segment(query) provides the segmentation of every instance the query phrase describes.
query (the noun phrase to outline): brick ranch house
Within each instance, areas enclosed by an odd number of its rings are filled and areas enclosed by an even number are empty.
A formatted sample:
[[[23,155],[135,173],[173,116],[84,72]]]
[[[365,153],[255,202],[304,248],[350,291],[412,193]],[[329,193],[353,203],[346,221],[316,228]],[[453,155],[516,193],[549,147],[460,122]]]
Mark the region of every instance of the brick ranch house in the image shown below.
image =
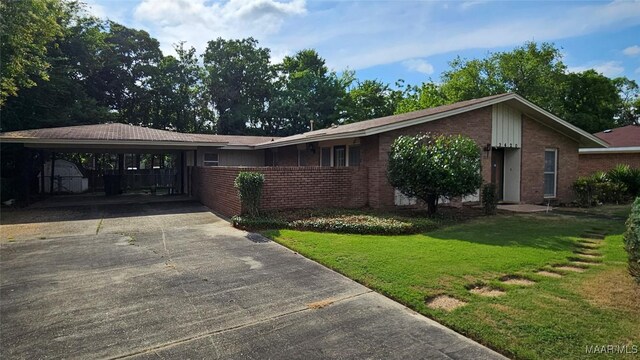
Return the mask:
[[[218,213],[228,216],[240,213],[241,206],[232,182],[240,171],[257,171],[265,174],[262,208],[267,209],[330,207],[356,208],[361,207],[384,208],[415,204],[414,200],[402,196],[388,182],[386,175],[389,147],[398,136],[425,132],[466,135],[473,139],[482,150],[482,174],[484,181],[498,184],[500,200],[510,203],[525,203],[568,202],[572,200],[571,185],[578,175],[578,148],[607,148],[606,142],[575,127],[518,95],[509,93],[481,98],[433,108],[317,130],[282,138],[188,134],[120,124],[106,124],[19,131],[0,134],[0,141],[7,143],[22,143],[27,149],[46,153],[65,152],[107,152],[119,154],[160,151],[177,153],[176,192],[189,194]],[[476,201],[478,196],[472,196],[462,201]]]
[[[581,148],[579,151],[579,175],[584,176],[592,174],[597,171],[606,171],[610,170],[619,164],[625,164],[635,168],[640,168],[640,125],[630,125],[622,127],[616,128],[596,133],[593,135],[607,143],[609,147],[603,148]]]

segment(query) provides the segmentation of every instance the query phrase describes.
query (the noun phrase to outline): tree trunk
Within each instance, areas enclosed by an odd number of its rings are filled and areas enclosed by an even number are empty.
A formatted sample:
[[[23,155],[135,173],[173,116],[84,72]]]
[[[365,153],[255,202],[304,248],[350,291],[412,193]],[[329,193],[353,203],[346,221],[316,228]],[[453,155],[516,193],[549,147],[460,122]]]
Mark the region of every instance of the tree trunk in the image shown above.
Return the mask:
[[[438,200],[438,196],[436,195],[427,195],[426,204],[427,202],[427,211],[429,216],[431,216],[435,214],[437,210]]]

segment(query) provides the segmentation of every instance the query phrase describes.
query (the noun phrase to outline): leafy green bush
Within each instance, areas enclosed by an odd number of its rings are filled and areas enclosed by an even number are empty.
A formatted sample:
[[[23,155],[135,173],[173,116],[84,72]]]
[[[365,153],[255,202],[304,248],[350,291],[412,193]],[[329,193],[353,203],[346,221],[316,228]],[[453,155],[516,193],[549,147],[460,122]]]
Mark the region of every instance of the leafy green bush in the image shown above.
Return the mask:
[[[497,188],[496,184],[492,183],[487,183],[482,186],[481,193],[481,200],[484,212],[487,215],[492,215],[496,213],[498,203]]]
[[[624,164],[619,164],[607,173],[607,177],[611,182],[616,183],[625,187],[629,195],[633,197],[640,196],[640,168],[632,168],[628,165]]]
[[[589,176],[577,178],[572,187],[576,196],[576,201],[579,206],[587,207],[605,203],[618,203],[624,201],[627,193],[627,187],[622,183],[612,181],[607,173],[599,171]]]
[[[387,176],[391,185],[408,197],[416,197],[426,203],[430,216],[436,212],[439,197],[450,198],[464,196],[476,193],[477,189],[482,185],[480,148],[472,139],[461,135],[441,135],[419,134],[414,136],[401,136],[396,139],[390,148]]]
[[[417,229],[411,222],[405,222],[391,218],[385,218],[368,215],[344,215],[332,217],[318,217],[293,221],[289,224],[292,229],[311,231],[322,231],[340,233],[373,234],[381,234],[386,235],[416,233]]]
[[[234,186],[238,190],[242,206],[243,213],[245,212],[254,217],[258,215],[263,186],[265,178],[264,179],[264,174],[255,172],[240,172],[234,182]]]
[[[626,222],[626,230],[624,236],[625,249],[628,254],[628,270],[632,277],[640,284],[640,197],[637,197],[633,205],[631,212]]]

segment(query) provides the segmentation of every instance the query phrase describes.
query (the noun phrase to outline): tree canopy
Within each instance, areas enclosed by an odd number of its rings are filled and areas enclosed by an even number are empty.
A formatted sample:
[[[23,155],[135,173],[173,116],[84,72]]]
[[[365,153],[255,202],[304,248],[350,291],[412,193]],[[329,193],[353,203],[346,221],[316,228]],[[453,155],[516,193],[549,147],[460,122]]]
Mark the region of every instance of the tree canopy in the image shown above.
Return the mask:
[[[276,63],[269,50],[254,39],[213,39],[201,55],[181,41],[174,45],[175,55],[163,55],[158,41],[145,31],[89,16],[80,2],[63,0],[0,1],[1,75],[0,110],[2,114],[1,131],[115,121],[184,132],[285,136],[309,131],[312,120],[316,129],[442,105],[464,100],[507,92],[515,92],[589,132],[638,123],[640,116],[640,92],[635,81],[623,77],[611,79],[592,70],[576,73],[568,72],[559,49],[552,44],[528,42],[509,51],[490,53],[482,59],[454,58],[437,82],[430,80],[418,85],[405,83],[401,80],[391,84],[375,79],[357,79],[355,72],[348,70],[337,71],[329,68],[324,58],[314,49],[302,49]]]

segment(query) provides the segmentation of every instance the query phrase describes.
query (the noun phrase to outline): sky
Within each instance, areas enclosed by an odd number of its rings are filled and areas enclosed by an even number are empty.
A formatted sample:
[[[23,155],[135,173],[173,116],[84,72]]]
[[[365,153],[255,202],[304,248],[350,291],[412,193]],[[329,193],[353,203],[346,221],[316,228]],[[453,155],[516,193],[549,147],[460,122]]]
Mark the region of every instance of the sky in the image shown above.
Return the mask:
[[[306,48],[314,48],[325,59],[330,69],[340,72],[346,69],[355,70],[358,80],[375,79],[394,84],[399,78],[412,85],[431,80],[439,82],[441,72],[448,68],[448,62],[458,56],[469,59],[486,57],[489,52],[508,51],[529,41],[551,42],[560,48],[569,71],[582,71],[592,68],[609,77],[625,76],[640,83],[640,1],[493,1],[479,0],[457,1],[367,1],[243,0],[214,1],[210,0],[84,0],[93,14],[131,27],[145,30],[159,40],[164,54],[174,54],[173,44],[183,40],[202,54],[208,41],[221,37],[227,39],[254,37],[262,46],[270,48],[273,63]]]

